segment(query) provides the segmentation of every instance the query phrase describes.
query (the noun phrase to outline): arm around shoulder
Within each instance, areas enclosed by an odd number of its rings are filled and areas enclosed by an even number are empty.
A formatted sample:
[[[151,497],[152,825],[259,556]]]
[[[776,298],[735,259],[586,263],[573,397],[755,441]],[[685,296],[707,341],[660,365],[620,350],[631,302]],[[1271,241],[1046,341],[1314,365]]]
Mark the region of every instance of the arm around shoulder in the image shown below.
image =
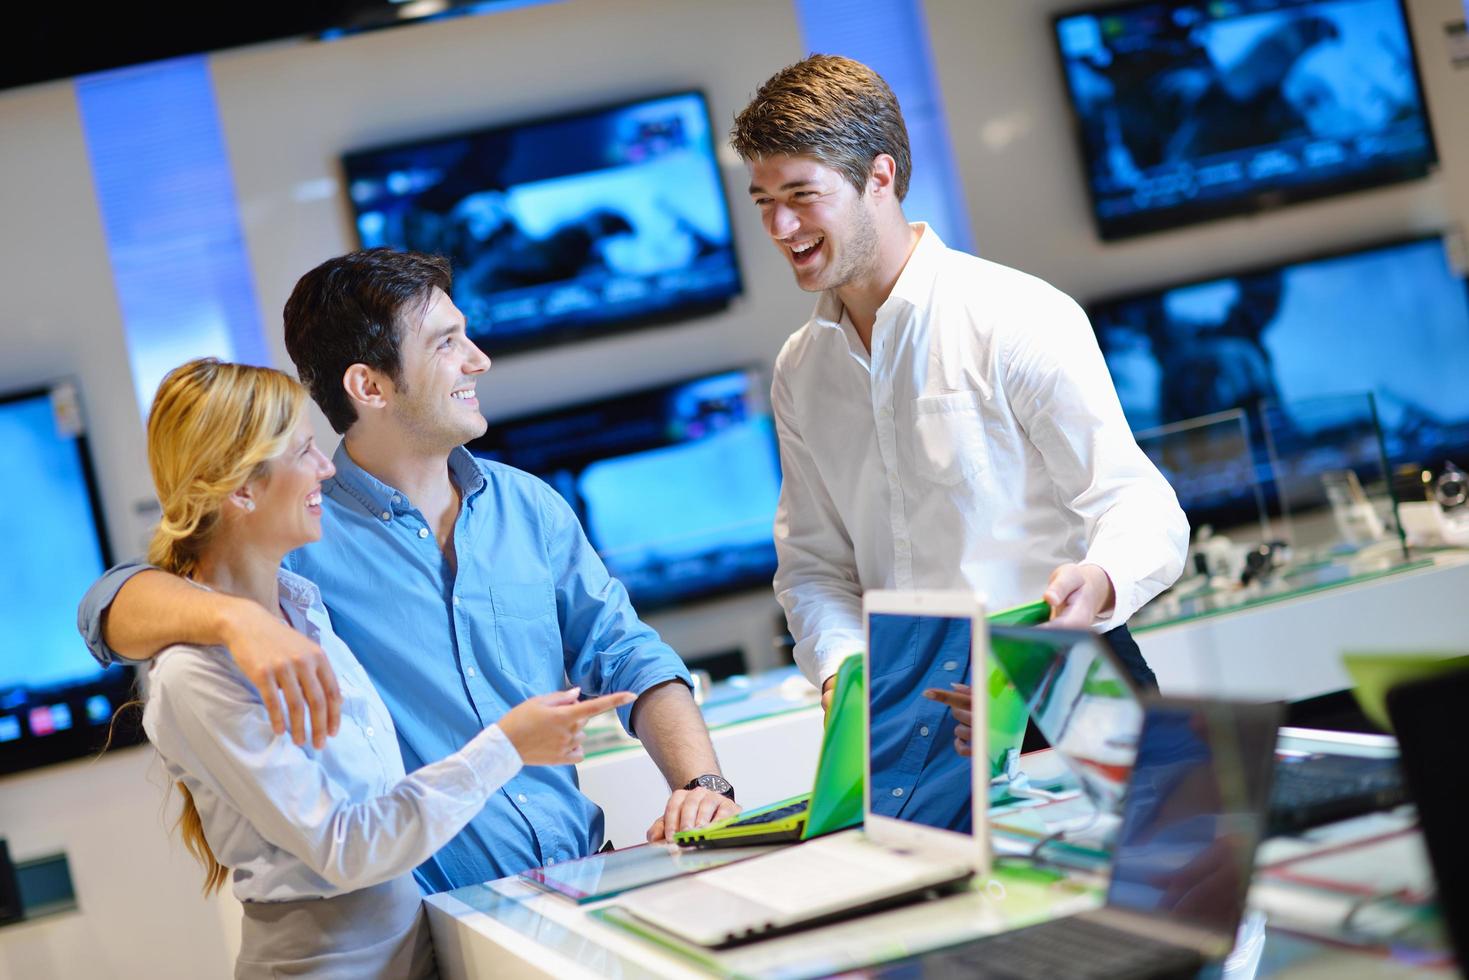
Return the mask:
[[[291,628],[255,602],[197,587],[184,579],[150,566],[131,566],[121,580],[110,584],[107,576],[94,585],[83,603],[83,631],[91,643],[93,632],[101,646],[127,659],[148,660],[172,644],[226,647],[243,673],[260,693],[273,731],[279,735],[289,729],[296,744],[305,744],[308,717],[314,742],[318,748],[338,729],[341,698],[335,675],[324,652],[315,641]],[[110,601],[92,611],[93,593],[112,592]]]

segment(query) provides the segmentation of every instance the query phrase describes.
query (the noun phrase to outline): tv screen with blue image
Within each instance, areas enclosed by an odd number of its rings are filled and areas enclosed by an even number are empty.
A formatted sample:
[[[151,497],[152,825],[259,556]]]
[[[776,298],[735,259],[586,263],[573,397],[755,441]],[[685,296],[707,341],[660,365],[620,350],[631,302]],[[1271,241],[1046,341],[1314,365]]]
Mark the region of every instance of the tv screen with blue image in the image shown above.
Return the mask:
[[[669,323],[721,309],[742,290],[727,202],[718,169],[704,96],[691,92],[643,100],[604,109],[351,153],[343,158],[360,244],[442,254],[450,259],[454,274],[453,299],[466,316],[471,337],[489,354],[503,354],[658,323]]]
[[[761,373],[754,370],[733,370],[534,415],[491,423],[487,433],[467,446],[477,456],[505,463],[542,477],[570,503],[610,573],[622,581],[640,610],[768,584],[776,566],[772,532],[780,479],[776,441]]]
[[[1154,0],[1082,10],[1056,17],[1054,26],[1071,103],[1077,118],[1094,215],[1102,239],[1112,239],[1309,198],[1424,176],[1438,160],[1402,0]]]
[[[1268,422],[1275,440],[1287,439],[1297,455],[1315,439],[1321,446],[1314,464],[1320,469],[1356,467],[1367,461],[1332,457],[1333,427],[1343,433],[1361,425],[1360,400],[1347,397],[1371,392],[1389,463],[1415,462],[1436,466],[1449,458],[1463,465],[1469,458],[1469,286],[1452,264],[1443,239],[1429,236],[1097,302],[1090,306],[1092,321],[1129,423],[1137,431],[1244,408],[1257,430]],[[1264,450],[1261,431],[1252,440],[1257,454]]]
[[[17,518],[10,522],[0,573],[0,619],[6,624],[0,652],[0,773],[13,772],[96,752],[102,745],[114,711],[130,698],[134,671],[120,666],[102,669],[90,655],[77,631],[77,606],[84,592],[110,563],[96,483],[92,473],[75,386],[64,383],[0,398],[0,457],[7,461],[6,478],[0,482],[0,508]],[[117,746],[137,741],[141,733],[120,728]]]

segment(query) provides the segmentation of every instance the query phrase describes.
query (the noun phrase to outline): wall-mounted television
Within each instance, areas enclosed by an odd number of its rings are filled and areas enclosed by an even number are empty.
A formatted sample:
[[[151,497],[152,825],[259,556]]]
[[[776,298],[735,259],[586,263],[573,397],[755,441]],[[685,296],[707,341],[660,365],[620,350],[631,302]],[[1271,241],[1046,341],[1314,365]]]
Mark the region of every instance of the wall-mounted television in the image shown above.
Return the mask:
[[[726,196],[717,166],[707,106],[701,93],[687,92],[560,116],[349,153],[343,159],[359,242],[449,256],[455,275],[453,298],[465,315],[471,337],[489,354],[503,354],[645,326],[671,323],[723,309],[742,289]]]
[[[83,594],[111,561],[76,388],[66,383],[0,396],[0,458],[6,459],[6,478],[0,482],[0,508],[15,518],[9,522],[0,569],[0,619],[5,625],[0,650],[0,775],[94,753],[102,747],[114,711],[131,697],[135,671],[122,665],[102,669],[89,654],[76,628],[77,605]],[[114,745],[132,744],[142,738],[138,725],[119,725]]]
[[[1136,432],[1239,408],[1251,413],[1256,427],[1265,424],[1256,409],[1266,403],[1271,431],[1295,439],[1298,450],[1325,421],[1320,407],[1336,397],[1372,392],[1388,461],[1439,465],[1446,459],[1469,463],[1469,283],[1454,267],[1443,239],[1436,236],[1394,242],[1090,303],[1089,312],[1128,421]],[[1322,470],[1356,466],[1360,460],[1334,459],[1324,431],[1315,464]],[[1314,406],[1311,419],[1291,419],[1292,405]]]
[[[1102,239],[1111,239],[1423,176],[1438,161],[1403,0],[1150,0],[1088,8],[1056,16],[1052,24],[1078,129],[1095,221]]]
[[[474,454],[528,471],[544,479],[570,503],[611,574],[621,580],[639,609],[644,610],[758,586],[768,587],[775,568],[772,528],[780,484],[779,457],[762,374],[753,368],[726,371],[529,416],[492,422],[486,434],[467,446]]]

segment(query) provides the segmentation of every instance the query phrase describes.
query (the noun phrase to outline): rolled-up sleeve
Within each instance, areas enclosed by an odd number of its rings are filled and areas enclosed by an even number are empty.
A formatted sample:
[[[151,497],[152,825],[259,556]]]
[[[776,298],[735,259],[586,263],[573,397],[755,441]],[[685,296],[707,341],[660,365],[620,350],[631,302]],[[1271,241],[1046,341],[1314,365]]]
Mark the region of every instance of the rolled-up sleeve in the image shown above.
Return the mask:
[[[123,656],[108,646],[103,639],[103,627],[107,611],[125,583],[138,573],[155,568],[139,559],[114,566],[93,583],[80,601],[77,616],[77,627],[90,653],[104,667],[120,662],[133,663],[131,659]]]
[[[547,487],[540,494],[540,516],[545,535],[545,545],[555,582],[557,613],[560,624],[567,676],[586,693],[596,695],[626,690],[638,696],[655,685],[675,679],[693,687],[687,668],[680,656],[635,614],[624,584],[612,577],[586,537],[573,511],[563,498]],[[631,735],[631,704],[617,709],[622,725]]]
[[[1171,486],[1137,444],[1126,421],[1103,358],[1084,312],[1073,301],[1054,293],[1056,306],[1046,311],[1046,322],[1036,329],[1011,333],[1013,345],[1003,359],[1011,404],[1040,454],[1061,498],[1084,520],[1087,545],[1083,561],[1101,567],[1112,581],[1116,595],[1114,611],[1095,627],[1102,630],[1118,626],[1178,578],[1184,565],[1190,528]]]

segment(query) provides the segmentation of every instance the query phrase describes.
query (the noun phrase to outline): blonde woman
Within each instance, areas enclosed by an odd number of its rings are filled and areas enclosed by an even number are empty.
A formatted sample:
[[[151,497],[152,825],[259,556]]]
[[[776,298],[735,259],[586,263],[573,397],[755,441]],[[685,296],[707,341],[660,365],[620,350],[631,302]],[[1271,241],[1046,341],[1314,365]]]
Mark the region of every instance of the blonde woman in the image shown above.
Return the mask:
[[[313,583],[280,568],[285,553],[321,536],[321,484],[335,469],[315,445],[305,414],[305,389],[278,371],[204,359],[184,364],[162,381],[148,421],[149,459],[163,513],[148,560],[207,589],[252,600],[321,645],[336,675],[343,698],[340,731],[318,750],[272,733],[260,696],[223,648],[172,646],[152,660],[143,726],[184,798],[180,825],[186,845],[206,867],[206,894],[230,882],[245,911],[236,977],[423,977],[436,973],[427,926],[411,870],[454,836],[522,765],[558,765],[579,762],[585,719],[633,700],[626,692],[580,702],[575,688],[520,703],[449,757],[405,775],[392,720],[362,668],[337,636]]]

